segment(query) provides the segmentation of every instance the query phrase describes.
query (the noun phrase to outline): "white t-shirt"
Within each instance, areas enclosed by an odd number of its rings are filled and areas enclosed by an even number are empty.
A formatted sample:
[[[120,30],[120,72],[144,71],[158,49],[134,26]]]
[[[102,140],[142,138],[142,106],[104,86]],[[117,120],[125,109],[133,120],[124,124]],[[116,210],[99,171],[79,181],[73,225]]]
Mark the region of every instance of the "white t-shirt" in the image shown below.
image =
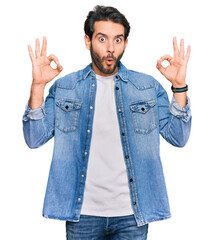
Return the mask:
[[[114,92],[114,75],[106,77],[96,75],[97,83],[97,89],[95,103],[95,110],[93,124],[92,136],[88,164],[83,203],[81,211],[81,214],[99,216],[109,217],[130,215],[133,214],[128,183],[128,177],[123,154],[120,135],[119,125],[117,116]]]

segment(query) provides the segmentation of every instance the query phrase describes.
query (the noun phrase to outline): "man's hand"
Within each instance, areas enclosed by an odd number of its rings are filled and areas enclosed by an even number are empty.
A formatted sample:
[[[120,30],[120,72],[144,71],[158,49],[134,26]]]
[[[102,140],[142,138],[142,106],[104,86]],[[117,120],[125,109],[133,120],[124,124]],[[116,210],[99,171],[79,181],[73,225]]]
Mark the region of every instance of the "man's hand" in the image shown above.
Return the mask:
[[[30,56],[32,63],[33,77],[33,81],[31,87],[31,92],[29,102],[28,104],[31,109],[35,109],[39,107],[42,103],[44,98],[44,89],[47,83],[51,81],[53,79],[61,72],[63,68],[62,67],[59,63],[58,58],[52,54],[48,57],[47,56],[47,40],[45,36],[43,39],[43,43],[42,48],[40,54],[40,44],[39,39],[36,39],[35,57],[32,50],[32,49],[30,45],[28,45],[28,48]],[[55,69],[51,67],[51,62],[54,61],[58,67]]]
[[[172,57],[169,55],[165,55],[160,58],[161,59],[157,61],[157,69],[172,83],[173,87],[177,88],[181,88],[186,86],[185,80],[186,76],[187,65],[190,55],[191,49],[189,45],[185,56],[184,41],[185,40],[181,39],[180,44],[180,52],[177,43],[176,37],[174,37],[173,40],[174,56]],[[169,66],[165,67],[161,66],[163,65],[161,63],[165,60],[169,61]]]
[[[28,45],[28,48],[30,56],[32,62],[33,78],[33,85],[39,85],[44,87],[44,86],[58,75],[63,69],[61,65],[60,65],[57,57],[52,54],[51,55],[47,57],[47,40],[44,36],[41,52],[40,54],[40,43],[39,39],[36,39],[35,56],[30,45]],[[50,64],[53,60],[56,63],[57,67],[56,69],[52,68]]]

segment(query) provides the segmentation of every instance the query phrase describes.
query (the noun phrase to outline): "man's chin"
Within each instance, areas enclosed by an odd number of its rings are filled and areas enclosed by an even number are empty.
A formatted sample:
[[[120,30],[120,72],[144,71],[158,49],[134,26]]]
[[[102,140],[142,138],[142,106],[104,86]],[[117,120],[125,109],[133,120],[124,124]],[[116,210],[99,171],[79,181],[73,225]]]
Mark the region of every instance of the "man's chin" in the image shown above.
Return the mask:
[[[110,74],[114,73],[115,69],[113,68],[107,68],[109,69],[104,69],[103,73],[106,74]]]
[[[115,71],[116,67],[114,64],[112,67],[112,64],[107,64],[106,63],[107,67],[103,68],[103,73],[107,74],[111,74]]]

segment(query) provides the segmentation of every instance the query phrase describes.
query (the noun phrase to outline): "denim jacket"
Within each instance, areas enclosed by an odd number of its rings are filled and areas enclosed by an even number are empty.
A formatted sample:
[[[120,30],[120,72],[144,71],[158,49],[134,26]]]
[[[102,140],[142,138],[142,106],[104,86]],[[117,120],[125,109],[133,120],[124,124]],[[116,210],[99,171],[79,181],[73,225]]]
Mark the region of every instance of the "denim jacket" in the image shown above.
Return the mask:
[[[141,226],[150,222],[165,219],[171,216],[164,176],[159,152],[160,134],[166,141],[175,146],[182,147],[187,143],[190,134],[191,122],[190,101],[188,97],[188,104],[181,110],[174,97],[170,106],[167,94],[159,82],[149,75],[129,70],[119,61],[119,72],[114,77],[115,85],[114,94],[125,164],[127,169],[127,179],[129,187],[131,203],[137,225]],[[78,222],[80,217],[86,178],[91,139],[93,132],[93,121],[96,92],[96,76],[90,64],[84,69],[70,74],[55,81],[49,90],[49,94],[39,108],[32,110],[27,104],[23,119],[23,130],[26,143],[31,148],[39,148],[54,136],[54,149],[43,207],[43,217]]]

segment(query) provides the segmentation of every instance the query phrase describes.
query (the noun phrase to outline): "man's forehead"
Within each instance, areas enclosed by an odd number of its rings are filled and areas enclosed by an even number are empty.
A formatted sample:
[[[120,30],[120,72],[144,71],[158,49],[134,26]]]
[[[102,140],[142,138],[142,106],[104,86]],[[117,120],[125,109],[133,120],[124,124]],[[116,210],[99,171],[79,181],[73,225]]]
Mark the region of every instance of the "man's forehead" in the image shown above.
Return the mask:
[[[96,34],[100,32],[106,35],[115,35],[115,36],[124,34],[124,32],[125,30],[123,25],[119,23],[117,23],[110,21],[96,21],[94,24],[94,35],[98,35]]]

